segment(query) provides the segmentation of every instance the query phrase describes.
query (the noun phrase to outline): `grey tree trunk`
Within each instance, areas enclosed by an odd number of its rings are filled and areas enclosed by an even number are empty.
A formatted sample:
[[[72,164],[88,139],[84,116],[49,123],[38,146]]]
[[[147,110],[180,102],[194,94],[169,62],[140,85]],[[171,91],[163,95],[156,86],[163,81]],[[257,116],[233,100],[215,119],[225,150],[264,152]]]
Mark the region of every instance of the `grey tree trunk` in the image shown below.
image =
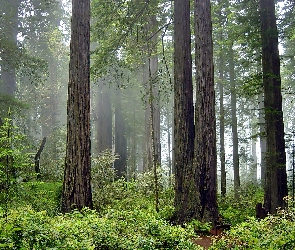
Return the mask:
[[[102,81],[99,85],[99,89],[97,107],[96,133],[97,141],[97,154],[99,154],[108,149],[112,150],[112,110],[110,96],[109,91],[109,87],[105,85]]]
[[[240,180],[239,165],[238,138],[237,123],[236,104],[237,106],[236,95],[235,81],[234,60],[234,52],[231,44],[229,51],[229,56],[230,84],[231,90],[230,88],[231,96],[231,112],[232,130],[233,152],[233,158],[234,180],[234,187],[235,197],[239,199]]]
[[[157,43],[158,38],[156,34],[153,33],[157,30],[157,24],[155,16],[151,16],[148,23],[145,26],[147,37],[147,41],[151,37],[150,41],[148,41],[146,47],[146,51],[147,55],[146,60],[144,67],[144,77],[143,81],[146,92],[145,101],[145,143],[145,154],[144,167],[145,171],[152,169],[154,160],[157,167],[161,162],[161,155],[160,132],[160,102],[159,97],[158,74],[158,66]]]
[[[260,140],[260,146],[261,156],[260,160],[261,174],[261,183],[263,187],[265,184],[265,173],[266,165],[265,161],[266,151],[266,139],[265,124],[264,99],[263,94],[260,94],[259,97],[259,122]]]
[[[219,89],[219,106],[220,112],[219,116],[220,134],[220,154],[221,174],[221,195],[224,196],[226,195],[226,175],[225,156],[225,145],[224,141],[225,135],[225,123],[224,118],[225,120],[224,104],[223,83],[223,59],[224,58],[220,57],[220,61],[219,70],[220,70],[219,75],[219,81],[218,85]]]
[[[121,91],[118,87],[116,94],[115,115],[115,153],[119,155],[119,159],[116,159],[114,163],[114,167],[116,171],[117,175],[118,178],[125,177],[126,177],[126,171],[127,151],[127,144],[125,134],[125,123],[124,119],[122,115],[121,96]]]
[[[18,9],[21,2],[20,0],[15,0],[13,1],[6,1],[1,3],[2,17],[3,23],[3,27],[1,29],[1,33],[4,34],[1,39],[1,47],[6,46],[1,51],[1,66],[0,89],[0,93],[8,95],[13,96],[16,89],[16,70],[18,62],[17,36],[18,32],[18,23],[19,25],[18,16]]]
[[[62,196],[62,212],[68,212],[76,208],[80,210],[84,207],[93,208],[91,186],[91,175],[90,171],[91,161],[90,126],[90,45],[90,0],[72,0],[71,42],[70,47],[69,81],[68,88],[67,119],[67,139],[64,178]]]
[[[251,122],[252,129],[252,133],[251,148],[252,154],[251,159],[252,157],[252,162],[250,171],[251,175],[251,180],[256,186],[258,177],[257,174],[257,158],[256,141],[257,143],[256,135],[257,133],[256,124],[257,122],[255,109],[252,113],[252,124]]]
[[[223,50],[223,46],[221,43],[219,50],[220,50],[219,65],[218,64],[219,72],[219,80],[218,84],[219,92],[219,117],[220,135],[219,133],[220,141],[220,154],[221,176],[221,184],[220,182],[221,190],[221,195],[224,196],[226,195],[226,175],[225,154],[225,145],[224,141],[225,133],[225,121],[224,100],[224,90],[223,86],[224,76],[224,61],[223,59],[224,55]],[[220,6],[219,15],[219,25],[221,25],[221,28],[219,32],[219,38],[221,42],[224,39],[223,36],[222,28],[223,22],[222,17],[221,2],[222,1],[218,0],[218,5]]]

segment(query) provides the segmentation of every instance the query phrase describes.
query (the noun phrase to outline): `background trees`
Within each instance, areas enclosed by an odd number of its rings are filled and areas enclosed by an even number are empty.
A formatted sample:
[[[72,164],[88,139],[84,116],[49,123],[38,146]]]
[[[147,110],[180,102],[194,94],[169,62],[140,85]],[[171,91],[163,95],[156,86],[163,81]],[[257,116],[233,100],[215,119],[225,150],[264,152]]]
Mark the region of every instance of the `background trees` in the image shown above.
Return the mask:
[[[281,108],[285,113],[286,134],[291,138],[294,131],[292,95],[294,91],[293,51],[293,3],[277,4],[277,19],[281,65],[281,83],[270,75],[279,73],[266,73],[266,52],[262,54],[262,44],[267,44],[262,36],[273,32],[260,30],[260,19],[258,1],[229,1],[225,0],[211,1],[213,25],[213,55],[209,45],[211,41],[203,40],[203,20],[210,31],[209,11],[206,7],[206,18],[200,19],[202,8],[196,7],[194,34],[189,28],[193,15],[186,2],[160,1],[111,1],[93,0],[91,4],[92,19],[91,34],[91,97],[90,124],[93,158],[98,157],[107,148],[118,155],[116,161],[110,165],[117,170],[116,180],[123,176],[127,181],[141,179],[142,172],[155,171],[151,180],[159,179],[159,190],[170,187],[167,183],[173,184],[174,176],[162,184],[161,177],[175,173],[176,214],[180,223],[195,218],[211,221],[216,217],[215,178],[226,200],[234,187],[237,200],[244,197],[243,188],[250,183],[255,186],[264,184],[265,139],[275,130],[273,137],[279,139],[280,165],[284,165],[283,127],[280,123],[280,131],[269,126],[273,124],[269,115],[280,114],[278,120],[282,120]],[[70,8],[65,1],[43,1],[25,0],[5,2],[1,7],[0,41],[1,73],[1,119],[5,119],[9,106],[12,111],[14,124],[29,138],[30,149],[35,155],[43,137],[47,138],[40,160],[41,180],[62,180],[63,174],[66,139],[66,86],[68,74],[69,24]],[[277,112],[268,112],[269,108],[264,108],[264,102],[269,105],[267,95],[273,91],[262,87],[272,86],[266,82],[271,79],[277,84],[276,91],[281,89],[282,107],[272,104]],[[213,212],[207,219],[200,214],[202,197],[207,197]],[[266,204],[270,203],[269,185],[278,182],[267,168]],[[172,6],[186,3],[185,26],[178,26],[182,20],[179,16],[181,8]],[[284,167],[279,167],[283,192],[279,199],[286,195],[286,179]],[[292,169],[292,149],[288,148],[286,162],[287,168]],[[212,74],[211,56],[215,65],[214,83]],[[31,167],[26,174],[18,173],[25,178],[35,170]],[[186,193],[190,193],[192,202],[184,202]],[[147,186],[152,190],[156,190],[154,181]],[[215,84],[216,102],[214,107],[213,84]],[[216,109],[216,130],[213,117]],[[209,155],[202,149],[212,149]],[[271,145],[273,139],[268,139],[267,145]],[[280,102],[280,93],[275,100]],[[161,198],[158,206],[161,213]],[[208,194],[211,187],[212,199]],[[276,65],[279,56],[276,51]],[[202,57],[207,54],[204,64]],[[292,144],[286,140],[287,147]],[[201,186],[199,178],[204,179]],[[218,143],[214,148],[215,138]]]

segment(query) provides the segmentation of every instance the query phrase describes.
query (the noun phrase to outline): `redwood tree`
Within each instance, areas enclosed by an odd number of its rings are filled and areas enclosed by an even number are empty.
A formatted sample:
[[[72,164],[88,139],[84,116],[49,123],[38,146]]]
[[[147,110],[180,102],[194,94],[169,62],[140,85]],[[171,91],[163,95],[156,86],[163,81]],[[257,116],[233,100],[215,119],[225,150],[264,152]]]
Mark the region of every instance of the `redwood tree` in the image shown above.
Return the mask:
[[[72,0],[71,42],[70,47],[69,81],[68,88],[67,119],[67,137],[66,154],[64,176],[62,198],[62,208],[63,212],[68,212],[75,208],[80,209],[84,207],[88,207],[92,208],[92,196],[90,182],[91,178],[90,171],[91,158],[90,157],[91,152],[90,135],[90,46],[90,0]]]
[[[212,30],[210,0],[195,0],[195,40],[196,38],[195,46],[196,58],[195,62],[196,68],[196,84],[195,139],[195,159],[197,170],[197,182],[200,194],[200,205],[198,219],[208,222],[212,222],[217,219],[218,215],[217,208],[217,164],[216,141],[215,97],[214,86],[213,55]]]
[[[265,207],[268,212],[275,213],[278,207],[284,207],[285,205],[283,198],[287,195],[287,186],[286,163],[284,131],[282,104],[281,86],[280,67],[280,61],[278,47],[278,33],[276,23],[275,8],[275,4],[274,0],[260,0],[260,12],[261,30],[262,52],[263,81],[264,93],[264,99],[266,135],[266,147],[265,192]]]
[[[199,196],[198,185],[195,180],[196,176],[196,172],[193,166],[194,144],[194,117],[193,98],[192,75],[191,41],[190,22],[190,0],[175,0],[174,3],[174,155],[175,159],[174,163],[175,169],[175,219],[177,223],[183,223],[197,216],[198,212]]]

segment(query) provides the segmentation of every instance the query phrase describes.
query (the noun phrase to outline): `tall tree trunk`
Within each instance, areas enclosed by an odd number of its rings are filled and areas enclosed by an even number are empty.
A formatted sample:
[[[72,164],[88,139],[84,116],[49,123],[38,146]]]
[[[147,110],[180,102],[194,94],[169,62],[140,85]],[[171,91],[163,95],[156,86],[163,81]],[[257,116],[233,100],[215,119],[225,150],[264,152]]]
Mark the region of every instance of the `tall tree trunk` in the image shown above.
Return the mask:
[[[114,167],[116,171],[117,175],[118,178],[125,177],[126,177],[126,171],[127,151],[127,144],[125,134],[125,123],[124,119],[122,115],[121,98],[121,91],[118,87],[116,94],[115,116],[115,153],[119,155],[119,159],[116,159],[114,163]]]
[[[224,196],[226,195],[226,177],[225,158],[225,145],[224,141],[225,129],[225,125],[224,118],[225,120],[224,103],[223,84],[223,59],[221,55],[220,59],[219,70],[219,81],[218,85],[219,89],[219,106],[220,112],[219,116],[220,130],[220,154],[221,174],[221,195]]]
[[[171,151],[171,126],[170,122],[171,124],[170,113],[170,107],[166,107],[166,111],[167,127],[167,139],[168,155],[168,163],[169,175],[172,176],[173,172],[172,166]]]
[[[70,47],[70,56],[69,77],[68,92],[67,115],[67,140],[65,166],[62,197],[62,212],[68,212],[75,208],[80,210],[84,207],[93,208],[91,186],[91,175],[90,171],[91,161],[90,126],[90,45],[90,0],[72,0],[71,42]]]
[[[233,45],[230,45],[229,52],[229,57],[230,83],[231,89],[230,87],[231,97],[231,109],[232,129],[233,151],[233,157],[234,179],[234,186],[235,198],[239,198],[240,179],[239,162],[238,141],[237,121],[236,102],[237,104],[236,97],[235,79],[234,62],[234,56]]]
[[[190,20],[190,0],[175,0],[174,3],[174,136],[175,192],[175,219],[177,223],[183,223],[193,218],[198,216],[199,192],[198,185],[196,182],[196,171],[193,166],[194,144],[194,117],[193,98],[192,75],[191,41]]]
[[[5,21],[4,24],[5,26],[1,28],[1,33],[4,34],[1,39],[3,44],[7,46],[1,50],[1,74],[0,83],[1,93],[4,94],[9,95],[13,97],[16,89],[16,68],[18,63],[17,50],[17,45],[18,23],[18,10],[21,0],[17,0],[13,1],[9,1],[1,3],[2,17]]]
[[[275,4],[274,0],[260,0],[260,15],[261,27],[262,49],[262,61],[263,75],[264,97],[265,113],[266,135],[266,162],[265,185],[265,196],[264,205],[267,211],[271,213],[275,213],[278,207],[285,207],[285,203],[283,199],[288,193],[287,186],[286,163],[284,131],[281,90],[280,61],[278,47],[278,35],[276,23],[275,8]]]
[[[148,42],[146,48],[147,57],[146,62],[144,68],[144,86],[146,90],[145,124],[145,132],[146,140],[145,149],[146,155],[144,165],[145,172],[146,171],[153,168],[153,160],[157,166],[161,164],[161,155],[160,132],[160,107],[159,98],[158,75],[158,67],[157,44],[158,39],[156,34],[153,33],[157,30],[157,24],[155,16],[151,16],[149,22],[145,26],[147,37]],[[151,38],[149,42],[150,36]]]
[[[108,149],[112,149],[112,110],[109,92],[109,89],[102,81],[99,85],[99,90],[97,106],[97,116],[96,127],[97,139],[97,154],[99,154]]]
[[[217,163],[216,140],[215,98],[214,83],[213,56],[212,28],[211,17],[211,9],[210,0],[195,0],[195,6],[194,10],[195,20],[195,44],[196,58],[195,62],[196,68],[196,107],[195,118],[195,159],[197,170],[197,177],[200,195],[200,210],[198,218],[200,221],[212,222],[216,220],[218,216],[217,205]]]
[[[261,175],[261,183],[264,188],[265,182],[265,173],[266,165],[265,160],[266,152],[266,141],[265,122],[265,116],[264,103],[264,99],[263,94],[260,94],[259,97],[259,122],[260,140],[260,147],[261,155],[260,159]]]
[[[226,195],[226,175],[225,154],[225,144],[224,140],[225,134],[225,122],[224,101],[224,91],[223,87],[224,75],[224,62],[223,58],[224,56],[222,43],[220,44],[219,53],[220,53],[219,60],[219,66],[218,64],[219,72],[219,80],[218,84],[219,92],[219,116],[220,136],[219,134],[220,140],[220,154],[221,176],[221,195],[224,196]],[[219,37],[220,41],[223,41],[223,26],[222,9],[221,0],[218,0],[218,4],[220,8],[219,13],[219,24],[221,27],[219,33]]]
[[[252,116],[253,114],[251,126],[252,126],[252,137],[251,141],[252,157],[252,162],[250,171],[251,175],[251,180],[256,186],[257,182],[257,158],[256,141],[257,143],[256,136],[257,132],[256,125],[257,121],[256,117],[256,113],[254,109]]]

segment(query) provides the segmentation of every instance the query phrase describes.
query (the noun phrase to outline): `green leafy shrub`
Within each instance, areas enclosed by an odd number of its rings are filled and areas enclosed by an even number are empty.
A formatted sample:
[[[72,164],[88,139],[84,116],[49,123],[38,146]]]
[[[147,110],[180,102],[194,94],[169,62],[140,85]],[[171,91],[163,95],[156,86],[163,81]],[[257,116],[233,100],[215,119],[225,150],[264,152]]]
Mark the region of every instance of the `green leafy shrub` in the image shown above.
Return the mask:
[[[256,214],[255,207],[256,209],[256,204],[260,202],[263,203],[263,190],[259,187],[252,184],[244,184],[239,191],[240,199],[236,199],[233,191],[228,192],[225,197],[218,196],[218,205],[220,214],[225,223],[230,223],[231,225],[235,225],[241,223],[247,220],[247,218],[255,216]]]
[[[67,132],[65,127],[58,127],[53,130],[50,136],[47,137],[46,143],[40,159],[41,163],[40,168],[42,180],[62,181],[64,172],[64,164],[66,144],[65,145],[66,140]]]
[[[195,219],[188,223],[188,226],[189,224],[192,228],[193,227],[195,233],[199,235],[209,234],[210,231],[212,227],[212,223],[207,223],[201,222],[197,220],[196,221]]]
[[[282,210],[278,210],[278,213],[275,215],[271,215],[262,220],[258,220],[253,217],[248,218],[247,221],[241,223],[231,228],[229,232],[220,239],[216,241],[214,245],[211,249],[220,249],[218,250],[227,249],[295,249],[295,237],[294,233],[295,229],[295,211],[293,207],[289,207],[288,209]]]
[[[62,188],[62,182],[50,182],[32,181],[29,182],[24,182],[19,185],[18,199],[14,203],[15,208],[24,206],[28,205],[32,207],[36,211],[41,211],[45,210],[49,216],[57,215],[60,211],[60,207]]]
[[[179,226],[171,226],[164,220],[159,219],[153,214],[138,210],[132,211],[123,211],[111,210],[103,216],[100,216],[94,211],[87,209],[82,210],[82,212],[74,211],[68,214],[51,217],[44,212],[36,212],[29,207],[25,207],[22,209],[14,210],[10,210],[7,218],[4,218],[0,210],[0,247],[3,249],[115,249],[119,250],[152,249],[202,249],[191,242],[190,237],[192,232],[188,232]]]
[[[18,181],[27,168],[29,168],[32,163],[30,159],[30,154],[25,152],[28,150],[24,143],[25,139],[25,135],[19,131],[17,127],[13,125],[13,122],[11,118],[5,118],[4,122],[0,128],[0,204],[7,210],[10,205],[16,197],[18,192]]]
[[[116,159],[116,155],[113,154],[111,150],[106,150],[97,157],[92,159],[92,166],[91,170],[92,180],[93,201],[95,208],[101,211],[111,204],[118,196],[122,195],[120,191],[123,187],[124,183],[120,183],[114,184],[114,182],[116,175],[115,169],[113,168],[113,164]]]
[[[110,208],[120,210],[128,210],[141,209],[155,212],[155,203],[153,187],[154,182],[153,179],[154,177],[152,172],[150,172],[139,174],[137,179],[127,182],[123,178],[115,181],[116,174],[113,164],[117,156],[113,154],[109,149],[101,154],[98,158],[93,159],[92,166],[92,176],[93,198],[94,205],[97,210],[103,214]],[[174,209],[173,205],[174,191],[172,187],[166,189],[161,183],[160,194],[159,192],[160,210],[158,216],[166,219],[172,216]],[[159,182],[164,183],[167,177],[159,173]]]

